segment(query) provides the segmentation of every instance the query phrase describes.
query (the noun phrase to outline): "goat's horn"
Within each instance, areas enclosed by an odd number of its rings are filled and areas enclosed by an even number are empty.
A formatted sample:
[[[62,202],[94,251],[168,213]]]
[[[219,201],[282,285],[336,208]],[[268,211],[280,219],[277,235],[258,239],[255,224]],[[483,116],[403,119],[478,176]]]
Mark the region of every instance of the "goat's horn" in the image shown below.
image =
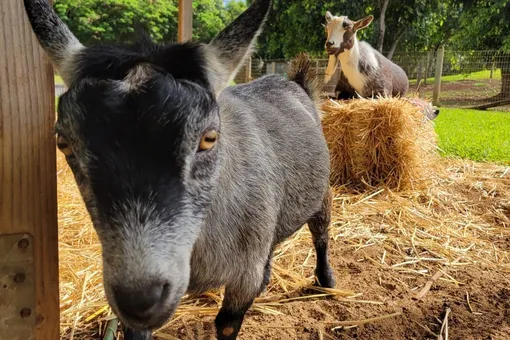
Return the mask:
[[[70,86],[74,78],[74,57],[78,51],[84,48],[84,47],[69,29],[65,23],[59,18],[47,0],[24,0],[25,9],[33,31],[42,47],[50,58],[53,64],[63,79],[66,85]]]

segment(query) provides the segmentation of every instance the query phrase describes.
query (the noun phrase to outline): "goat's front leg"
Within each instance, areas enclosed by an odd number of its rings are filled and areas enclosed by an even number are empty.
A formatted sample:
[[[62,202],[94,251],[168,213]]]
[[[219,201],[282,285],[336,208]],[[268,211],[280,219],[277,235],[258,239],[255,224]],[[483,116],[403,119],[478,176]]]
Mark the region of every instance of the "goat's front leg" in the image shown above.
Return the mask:
[[[215,320],[217,335],[217,340],[235,340],[241,328],[245,314],[251,306],[256,298],[260,293],[260,289],[263,283],[265,269],[263,264],[256,274],[252,273],[244,276],[240,282],[234,285],[227,285],[225,289],[225,295],[222,306]]]

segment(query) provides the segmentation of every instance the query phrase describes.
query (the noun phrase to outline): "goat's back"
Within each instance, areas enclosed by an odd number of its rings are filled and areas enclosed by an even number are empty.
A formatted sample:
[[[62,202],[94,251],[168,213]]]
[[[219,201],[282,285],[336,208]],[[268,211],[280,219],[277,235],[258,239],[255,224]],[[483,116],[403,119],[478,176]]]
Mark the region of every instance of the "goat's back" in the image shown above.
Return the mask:
[[[379,94],[384,94],[394,96],[398,95],[403,96],[406,94],[409,88],[409,83],[407,75],[402,68],[387,58],[365,41],[361,41],[359,44],[361,58],[360,62],[361,68],[360,72],[367,77],[362,95],[366,97]],[[374,63],[377,63],[377,71],[374,71]]]
[[[408,77],[404,70],[400,66],[396,64],[374,49],[382,71],[386,79],[391,79],[391,93],[387,93],[393,96],[404,96],[407,92],[409,88],[409,82]]]
[[[249,167],[241,169],[231,163],[232,167],[244,173],[244,177],[266,185],[259,190],[268,190],[279,194],[274,197],[281,219],[288,215],[296,217],[303,224],[314,213],[318,211],[323,196],[328,187],[329,167],[329,152],[322,130],[320,117],[315,103],[299,85],[280,76],[273,75],[261,78],[250,83],[229,88],[219,97],[222,125],[226,130],[228,142],[235,141],[235,145],[230,145],[229,150],[239,153],[232,160],[244,161]]]

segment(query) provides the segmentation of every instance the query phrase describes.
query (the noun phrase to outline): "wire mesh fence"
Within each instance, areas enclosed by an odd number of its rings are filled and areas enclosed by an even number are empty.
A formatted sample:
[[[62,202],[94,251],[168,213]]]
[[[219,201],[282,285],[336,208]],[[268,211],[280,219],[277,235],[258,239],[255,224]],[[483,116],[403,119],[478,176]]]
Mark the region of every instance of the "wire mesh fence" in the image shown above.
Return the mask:
[[[505,109],[510,109],[510,54],[495,50],[479,51],[455,51],[445,50],[440,67],[442,72],[439,90],[438,104],[446,106],[459,107],[496,106]],[[404,69],[408,76],[410,85],[410,94],[418,93],[422,97],[432,100],[435,83],[435,76],[438,59],[438,52],[407,52],[403,53],[395,53],[392,60]],[[266,60],[261,58],[253,57],[250,62],[250,69],[243,68],[236,79],[238,83],[258,78],[264,75],[273,73],[285,75],[290,60]],[[314,61],[318,76],[323,81],[328,59],[316,59]]]
[[[435,87],[439,95],[435,100],[435,104],[456,107],[478,107],[482,108],[495,107],[506,110],[510,110],[510,54],[495,50],[477,51],[455,51],[445,50],[443,58],[438,58],[438,52],[415,52],[395,53],[391,61],[402,67],[408,76],[410,86],[409,95],[418,93],[420,97],[432,100]],[[285,75],[289,64],[289,60],[281,59],[264,59],[257,57],[252,57],[247,64],[238,72],[235,83],[243,83],[267,74],[278,74]],[[319,79],[323,82],[329,59],[313,59]],[[435,80],[438,59],[443,61],[440,66],[441,72],[441,80],[438,85]],[[66,89],[64,85],[56,84],[55,91],[58,98]]]

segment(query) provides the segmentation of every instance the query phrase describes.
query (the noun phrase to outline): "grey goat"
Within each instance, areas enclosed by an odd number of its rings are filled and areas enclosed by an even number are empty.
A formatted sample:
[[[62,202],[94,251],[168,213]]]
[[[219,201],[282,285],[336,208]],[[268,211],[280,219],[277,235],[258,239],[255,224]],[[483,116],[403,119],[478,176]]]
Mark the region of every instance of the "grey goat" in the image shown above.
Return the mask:
[[[60,97],[56,126],[57,146],[64,153],[78,185],[102,245],[105,294],[114,312],[127,327],[131,338],[151,338],[150,332],[165,324],[173,314],[186,292],[200,293],[213,288],[225,287],[224,301],[215,321],[218,339],[236,339],[246,312],[270,280],[272,251],[275,247],[307,223],[312,234],[317,257],[316,284],[326,287],[334,287],[334,279],[327,255],[331,202],[329,184],[329,154],[317,109],[318,91],[309,60],[303,55],[296,59],[288,78],[272,75],[236,87],[226,87],[251,52],[271,6],[271,0],[255,0],[252,5],[208,44],[191,43],[160,45],[145,38],[134,44],[84,47],[58,17],[46,0],[23,0],[33,32],[70,89]]]

